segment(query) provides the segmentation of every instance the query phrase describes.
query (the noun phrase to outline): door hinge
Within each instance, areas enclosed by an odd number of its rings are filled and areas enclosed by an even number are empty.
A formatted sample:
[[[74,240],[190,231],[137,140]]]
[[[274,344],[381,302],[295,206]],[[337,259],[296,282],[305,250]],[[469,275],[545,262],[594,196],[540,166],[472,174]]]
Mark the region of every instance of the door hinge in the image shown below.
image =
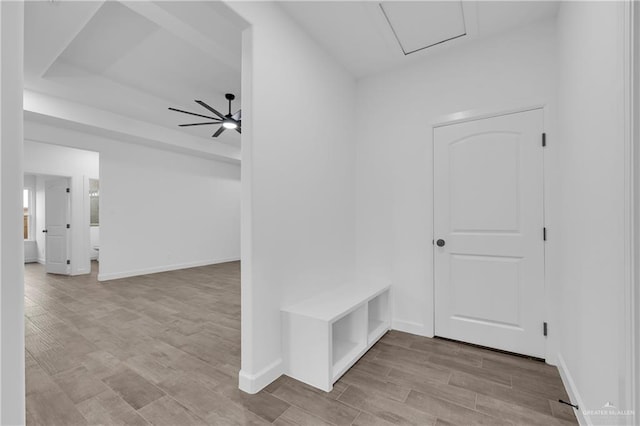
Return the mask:
[[[70,193],[70,188],[66,188],[66,193]]]
[[[66,228],[69,229],[70,229],[70,224],[66,224]]]
[[[543,132],[542,135],[542,147],[546,147],[546,133]]]
[[[67,260],[66,263],[68,265],[70,265],[70,260]]]
[[[543,227],[543,241],[547,241],[547,232],[546,227]]]
[[[548,332],[548,327],[547,322],[543,322],[543,335],[546,336],[547,336]]]

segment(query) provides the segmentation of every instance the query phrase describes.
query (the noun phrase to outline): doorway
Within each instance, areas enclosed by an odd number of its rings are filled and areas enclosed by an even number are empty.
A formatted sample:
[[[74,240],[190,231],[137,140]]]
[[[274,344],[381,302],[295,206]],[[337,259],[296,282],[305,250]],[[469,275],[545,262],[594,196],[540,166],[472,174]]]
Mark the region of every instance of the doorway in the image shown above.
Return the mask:
[[[71,253],[71,240],[70,236],[71,218],[71,177],[36,174],[24,174],[23,202],[24,218],[24,263],[39,263],[44,266],[43,270],[47,273],[70,275]]]
[[[77,275],[90,274],[92,270],[92,260],[96,260],[99,246],[99,189],[98,185],[100,154],[96,152],[28,140],[24,140],[25,183],[25,191],[31,194],[29,198],[29,208],[25,210],[26,222],[30,223],[29,238],[25,238],[25,263],[36,262],[45,265],[46,272],[64,275]]]
[[[540,358],[545,356],[545,321],[544,243],[545,235],[543,205],[543,109],[525,111],[441,126],[434,129],[434,225],[435,335],[447,338]]]

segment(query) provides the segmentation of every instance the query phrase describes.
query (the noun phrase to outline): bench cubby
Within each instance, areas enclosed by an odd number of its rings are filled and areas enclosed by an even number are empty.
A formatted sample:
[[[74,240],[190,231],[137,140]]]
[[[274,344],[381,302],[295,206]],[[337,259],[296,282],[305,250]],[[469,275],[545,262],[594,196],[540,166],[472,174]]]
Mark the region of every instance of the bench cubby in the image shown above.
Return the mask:
[[[329,392],[337,380],[389,330],[390,326],[389,300],[390,284],[364,285],[353,284],[304,300],[282,310],[283,347],[284,351],[285,373],[291,377],[322,390]]]

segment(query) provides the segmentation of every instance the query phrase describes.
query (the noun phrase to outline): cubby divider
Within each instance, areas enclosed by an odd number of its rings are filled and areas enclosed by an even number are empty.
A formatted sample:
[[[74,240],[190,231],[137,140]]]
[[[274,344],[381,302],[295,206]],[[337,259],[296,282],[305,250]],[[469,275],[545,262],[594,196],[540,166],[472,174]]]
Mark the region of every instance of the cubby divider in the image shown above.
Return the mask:
[[[369,343],[377,341],[389,328],[389,309],[388,292],[384,292],[368,301],[368,317],[367,342]]]

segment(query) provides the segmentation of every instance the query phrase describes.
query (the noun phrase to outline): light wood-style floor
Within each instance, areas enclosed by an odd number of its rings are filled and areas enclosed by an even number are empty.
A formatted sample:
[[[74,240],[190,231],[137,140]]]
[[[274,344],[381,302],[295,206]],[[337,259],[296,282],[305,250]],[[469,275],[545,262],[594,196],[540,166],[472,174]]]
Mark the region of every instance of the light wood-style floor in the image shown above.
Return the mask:
[[[135,425],[152,424],[178,426],[207,424],[220,425],[377,425],[400,424],[420,425],[519,424],[543,425],[576,424],[572,410],[556,401],[567,398],[556,369],[542,363],[443,340],[424,338],[398,332],[387,333],[327,394],[283,376],[257,395],[248,395],[237,390],[237,375],[240,364],[240,266],[237,262],[99,283],[96,279],[96,267],[89,276],[69,277],[46,275],[39,264],[26,265],[25,279],[27,408],[28,425]]]

